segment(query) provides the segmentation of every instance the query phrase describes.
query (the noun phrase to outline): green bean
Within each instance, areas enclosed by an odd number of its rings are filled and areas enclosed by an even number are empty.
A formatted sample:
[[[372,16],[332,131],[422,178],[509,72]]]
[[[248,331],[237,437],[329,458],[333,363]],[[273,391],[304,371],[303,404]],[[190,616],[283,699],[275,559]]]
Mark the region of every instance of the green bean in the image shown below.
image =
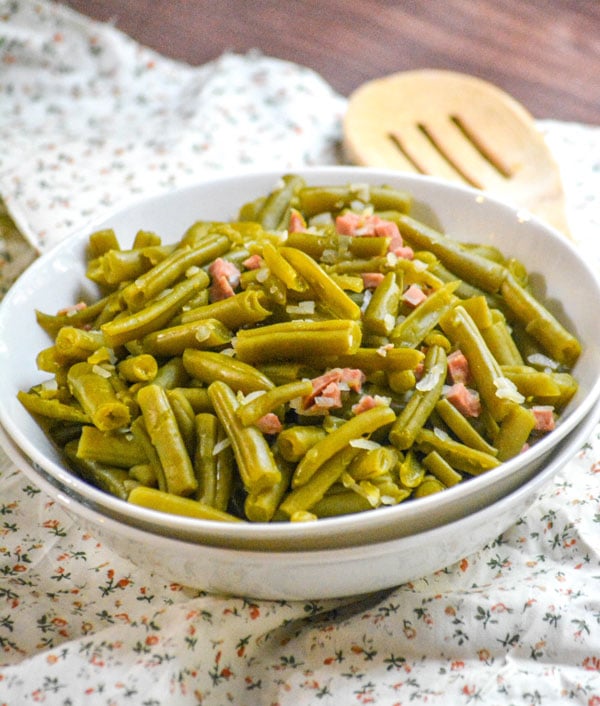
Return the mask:
[[[394,423],[389,435],[390,442],[399,450],[405,450],[411,447],[418,433],[425,424],[440,397],[442,389],[446,379],[447,363],[445,351],[439,345],[429,349],[425,358],[425,364],[424,375],[407,404]]]
[[[141,249],[154,246],[161,246],[161,237],[152,231],[142,230],[138,230],[135,235],[132,246],[135,249]]]
[[[128,502],[143,507],[161,512],[205,520],[236,523],[243,522],[240,518],[223,511],[187,497],[180,497],[168,492],[142,486],[138,486],[129,493]]]
[[[226,236],[213,236],[194,248],[186,247],[179,247],[163,260],[124,288],[120,293],[130,311],[138,311],[159,294],[183,277],[190,267],[199,267],[228,251],[232,245]],[[209,275],[205,273],[197,288],[202,289],[209,285]]]
[[[454,293],[459,283],[455,281],[444,285],[432,293],[401,322],[396,325],[389,334],[390,340],[395,346],[415,348],[422,342],[426,335],[432,331],[439,323],[442,316],[453,308],[457,304],[457,299]]]
[[[346,186],[307,186],[299,190],[298,195],[300,210],[309,217],[325,212],[335,212],[351,206],[357,201],[372,204],[376,210],[390,210],[400,212],[407,212],[412,202],[411,196],[404,191],[385,186],[379,187],[366,184],[357,184]]]
[[[354,302],[348,296],[312,258],[299,250],[284,246],[279,249],[281,254],[307,283],[316,299],[334,316],[340,319],[360,320],[361,316],[360,307]]]
[[[138,485],[137,481],[129,476],[128,471],[120,467],[116,467],[90,460],[83,459],[77,455],[77,441],[73,441],[66,444],[64,448],[65,455],[78,474],[85,480],[99,488],[125,501],[131,490]]]
[[[349,419],[309,449],[304,457],[296,467],[292,483],[294,488],[305,484],[322,464],[353,441],[369,436],[382,427],[392,424],[397,417],[389,406],[377,406]]]
[[[185,302],[196,290],[204,287],[206,280],[206,272],[200,272],[176,284],[170,292],[152,301],[144,308],[138,311],[113,320],[102,325],[101,329],[104,334],[107,344],[114,347],[142,337],[163,327],[174,315]]]
[[[146,248],[127,250],[111,250],[92,260],[88,263],[87,278],[101,285],[114,287],[123,282],[127,282],[135,279],[169,255],[174,249],[175,245],[163,245],[161,246],[151,246]]]
[[[427,475],[419,486],[414,490],[414,498],[420,498],[440,492],[446,489],[446,485],[433,475]]]
[[[558,411],[565,407],[577,391],[578,387],[577,382],[570,373],[560,373],[554,372],[551,377],[558,388],[558,394],[550,396],[538,396],[536,399],[537,404],[545,404],[552,405]]]
[[[203,387],[174,387],[173,389],[186,398],[190,404],[195,414],[210,412],[212,411],[212,404],[209,398],[207,388]]]
[[[255,329],[240,330],[237,335],[234,346],[238,359],[247,363],[258,363],[271,360],[292,360],[313,359],[318,356],[341,356],[354,353],[358,350],[362,336],[361,327],[356,320],[329,319],[322,321],[294,321],[268,325]]]
[[[514,383],[517,389],[524,397],[547,398],[557,397],[560,393],[560,388],[552,373],[537,370],[529,366],[523,365],[501,365],[502,374]]]
[[[484,329],[480,329],[483,337],[487,345],[494,357],[500,365],[523,365],[523,360],[521,354],[509,330],[504,318],[501,314],[490,326]]]
[[[461,304],[473,320],[478,329],[482,332],[494,323],[493,315],[485,295],[479,295],[464,299]],[[496,310],[497,314],[502,316],[501,312]]]
[[[307,425],[308,426],[296,425],[284,428],[278,435],[277,440],[277,444],[280,453],[283,459],[289,462],[298,462],[315,443],[325,437],[327,433],[321,426]]]
[[[84,361],[88,358],[90,354],[105,345],[104,337],[100,331],[88,330],[78,328],[71,326],[63,326],[58,332],[56,336],[55,343],[57,354],[61,359],[73,361],[77,360]]]
[[[22,405],[32,414],[50,419],[60,420],[66,422],[73,422],[85,424],[89,424],[91,420],[89,415],[83,411],[80,406],[73,404],[66,404],[56,399],[51,399],[45,398],[33,392],[18,391],[17,396]]]
[[[173,357],[161,366],[160,366],[156,375],[152,381],[154,384],[159,385],[165,389],[170,389],[183,386],[187,384],[190,376],[186,370],[183,361],[181,357]]]
[[[441,323],[442,328],[456,347],[460,349],[469,361],[469,368],[483,403],[489,410],[493,418],[497,421],[502,419],[516,399],[508,390],[508,396],[503,396],[503,390],[507,387],[506,382],[510,383],[502,374],[500,367],[487,346],[484,339],[471,318],[462,306],[457,306],[442,318]]]
[[[286,496],[278,508],[289,517],[297,512],[310,509],[316,503],[322,499],[327,491],[341,476],[355,457],[362,451],[349,445],[339,449],[318,468],[304,484],[294,487]]]
[[[393,447],[387,446],[377,446],[376,448],[370,449],[354,458],[348,469],[348,471],[354,480],[358,481],[365,480],[372,480],[384,475],[389,474],[395,469],[399,462],[399,454]]]
[[[262,225],[265,230],[274,230],[287,228],[289,216],[290,203],[298,190],[304,183],[303,179],[295,175],[284,175],[281,180],[281,184],[269,194],[257,215],[256,220]]]
[[[424,359],[424,353],[416,349],[400,348],[367,348],[359,347],[354,353],[340,354],[334,357],[326,354],[318,358],[308,359],[315,366],[319,360],[324,366],[349,367],[358,368],[367,374],[379,371],[384,371],[388,373],[400,371],[413,371]]]
[[[425,475],[425,469],[423,465],[414,450],[411,447],[407,452],[398,469],[399,476],[399,480],[402,486],[410,490],[418,487],[421,483]]]
[[[130,478],[136,481],[140,484],[149,487],[158,487],[158,479],[151,463],[144,463],[131,466],[128,471]]]
[[[195,494],[195,499],[207,505],[214,506],[216,494],[217,476],[217,457],[214,452],[217,443],[219,424],[217,417],[211,413],[200,413],[195,416],[195,434],[197,442],[193,458],[194,471],[198,482],[198,488]]]
[[[423,464],[428,471],[433,475],[446,487],[451,487],[461,482],[462,478],[461,474],[455,471],[449,463],[436,451],[432,451],[424,457]]]
[[[165,391],[177,423],[177,425],[189,456],[192,458],[196,447],[196,438],[195,413],[190,402],[186,396],[180,392],[180,388]]]
[[[501,292],[504,299],[517,319],[524,325],[525,331],[538,341],[551,357],[563,364],[571,366],[575,363],[581,352],[581,346],[578,340],[562,326],[554,316],[524,288],[520,286],[512,275],[508,275],[502,285]]]
[[[274,384],[268,378],[255,368],[245,362],[220,353],[190,349],[185,349],[182,359],[184,367],[192,377],[209,386],[212,381],[219,380],[224,382],[236,392],[240,391],[244,394],[260,390],[268,390],[273,388]]]
[[[148,382],[154,380],[158,373],[158,364],[156,360],[152,355],[147,354],[131,355],[119,361],[117,365],[117,369],[120,376],[125,380],[129,382]]]
[[[70,367],[67,376],[69,389],[84,411],[88,414],[94,425],[103,431],[107,431],[126,427],[130,421],[130,409],[117,398],[109,376],[98,366],[93,366],[86,362],[78,362]]]
[[[275,387],[268,391],[263,392],[246,401],[242,402],[236,412],[245,426],[256,423],[261,417],[296,398],[305,396],[310,394],[313,389],[311,380],[302,380]]]
[[[127,469],[132,466],[147,461],[147,457],[143,448],[131,434],[101,431],[93,426],[88,425],[82,427],[77,449],[77,457],[82,460],[95,461],[103,464]]]
[[[460,278],[487,292],[497,293],[508,274],[506,267],[481,256],[433,229],[402,213],[397,220],[401,233],[411,246],[434,253],[447,268]]]
[[[112,301],[113,295],[109,295],[99,299],[95,302],[88,305],[83,303],[72,307],[68,307],[64,312],[53,315],[45,313],[35,309],[36,322],[54,339],[60,329],[64,326],[73,326],[78,328],[92,324],[103,310],[109,301]]]
[[[436,450],[454,469],[473,475],[478,475],[486,471],[497,467],[501,462],[496,456],[474,449],[428,429],[421,429],[417,435],[416,442],[418,450],[426,454]]]
[[[392,272],[385,275],[381,283],[376,287],[363,315],[363,325],[367,331],[383,336],[388,336],[395,326],[402,292],[396,281],[396,275]]]
[[[264,361],[266,362],[256,364],[256,368],[268,378],[276,385],[281,385],[296,381],[303,378],[313,378],[318,376],[322,370],[322,364],[314,367],[305,364],[301,362],[287,361],[280,362],[274,361]]]
[[[111,250],[120,250],[120,246],[114,229],[108,228],[109,229],[98,230],[89,235],[88,252],[89,257],[95,258]]]
[[[457,408],[446,399],[442,398],[437,402],[435,407],[436,411],[449,428],[458,438],[463,443],[473,448],[487,453],[493,455],[497,455],[497,449],[487,442],[469,422]]]
[[[277,465],[281,472],[281,479],[271,487],[260,491],[250,492],[247,496],[244,503],[244,511],[247,519],[253,522],[268,522],[273,519],[282,499],[289,487],[293,471],[290,465],[279,459]]]
[[[307,291],[308,287],[306,283],[299,275],[294,268],[281,254],[278,249],[271,243],[267,242],[263,247],[262,254],[266,265],[272,273],[285,284],[287,288],[293,291],[302,293]]]
[[[535,419],[533,413],[529,410],[519,405],[513,405],[500,424],[499,432],[494,441],[495,445],[498,450],[498,459],[501,461],[506,461],[518,455],[524,448],[535,425]]]
[[[367,499],[351,490],[347,490],[331,495],[326,495],[311,507],[311,512],[318,518],[334,517],[357,513],[372,510],[372,506]]]
[[[142,349],[149,354],[157,356],[174,356],[181,355],[186,348],[208,349],[213,348],[221,348],[230,342],[233,334],[217,319],[201,319],[154,331],[143,337],[141,341]]]
[[[224,382],[218,380],[211,383],[208,390],[215,412],[227,434],[230,441],[237,464],[239,474],[246,489],[249,493],[256,493],[269,489],[281,481],[281,472],[276,463],[271,450],[263,435],[256,426],[244,426],[236,413],[239,404],[233,390]]]
[[[143,416],[139,416],[132,422],[130,430],[133,437],[137,443],[144,451],[148,464],[152,470],[153,474],[156,479],[156,484],[160,490],[167,492],[167,483],[165,474],[160,459],[147,431]]]
[[[413,388],[417,382],[414,370],[391,370],[387,372],[386,377],[387,383],[391,391],[398,394],[404,394]]]
[[[149,384],[139,389],[137,397],[145,424],[147,432],[160,460],[165,478],[167,491],[176,495],[189,495],[197,489],[197,483],[191,461],[165,390],[156,384]]]

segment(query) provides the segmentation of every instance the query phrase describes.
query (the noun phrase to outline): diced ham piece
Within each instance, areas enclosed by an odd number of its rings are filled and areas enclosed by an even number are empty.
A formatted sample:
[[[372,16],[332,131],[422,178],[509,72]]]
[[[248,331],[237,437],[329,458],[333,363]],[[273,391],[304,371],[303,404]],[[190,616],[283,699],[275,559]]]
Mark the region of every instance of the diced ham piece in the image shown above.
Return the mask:
[[[450,402],[466,417],[478,417],[482,409],[480,399],[477,392],[466,387],[461,381],[451,386],[445,394],[446,399]]]
[[[347,212],[336,217],[336,229],[339,234],[353,236],[373,236],[389,238],[390,242],[388,248],[388,252],[392,253],[400,258],[407,259],[414,259],[414,251],[409,246],[405,246],[400,232],[396,223],[392,221],[382,219],[381,217],[376,215],[364,216],[351,212]]]
[[[312,380],[313,389],[311,393],[303,398],[301,408],[302,414],[325,414],[331,409],[340,408],[342,404],[342,384],[359,393],[362,388],[362,384],[366,378],[362,370],[349,368],[335,368]]]
[[[425,370],[425,366],[423,361],[420,361],[417,365],[414,370],[415,376],[417,380],[420,380],[423,376]]]
[[[384,279],[384,274],[377,272],[369,272],[360,274],[361,275],[365,289],[373,289],[377,287]]]
[[[256,425],[260,430],[262,432],[266,434],[278,434],[283,428],[279,417],[275,413],[271,412],[264,415],[264,416],[257,420]]]
[[[221,258],[216,258],[208,269],[212,281],[209,291],[211,301],[217,301],[225,299],[234,295],[234,290],[238,285],[240,281],[240,271],[234,264]]]
[[[303,232],[306,228],[306,222],[301,213],[295,209],[292,209],[290,215],[288,226],[288,233]]]
[[[534,427],[536,431],[547,432],[554,430],[555,426],[554,410],[552,406],[546,405],[538,405],[531,408],[533,414],[536,422]]]
[[[414,250],[410,246],[406,246],[402,245],[394,246],[391,243],[388,250],[399,258],[401,259],[414,260]]]
[[[369,395],[364,395],[360,398],[359,402],[352,406],[352,412],[356,415],[373,408],[377,406],[377,402],[373,396]]]
[[[342,406],[341,391],[339,384],[336,382],[332,382],[322,389],[320,394],[314,398],[315,405],[325,408],[339,408]]]
[[[258,269],[263,266],[263,258],[258,254],[254,254],[244,260],[242,264],[248,270],[253,270]]]
[[[469,363],[465,355],[459,350],[457,350],[448,355],[447,359],[448,373],[452,383],[464,383],[465,385],[469,383],[471,378],[470,373]]]
[[[372,223],[373,235],[380,237],[387,237],[397,244],[399,240],[402,246],[402,239],[397,224],[392,221],[383,220],[376,216],[372,216]]]
[[[402,296],[403,301],[407,303],[410,307],[416,308],[420,304],[427,299],[426,293],[416,284],[411,284],[404,292]]]
[[[56,315],[59,316],[72,315],[87,308],[87,304],[84,302],[78,302],[77,304],[71,305],[66,307],[59,310]]]
[[[358,230],[362,227],[364,221],[363,217],[358,214],[351,212],[346,212],[346,213],[338,215],[335,222],[337,232],[342,235],[350,235],[348,236],[356,235]]]
[[[339,369],[340,373],[340,382],[345,383],[352,390],[359,393],[366,378],[365,374],[360,369],[350,368],[345,368]]]

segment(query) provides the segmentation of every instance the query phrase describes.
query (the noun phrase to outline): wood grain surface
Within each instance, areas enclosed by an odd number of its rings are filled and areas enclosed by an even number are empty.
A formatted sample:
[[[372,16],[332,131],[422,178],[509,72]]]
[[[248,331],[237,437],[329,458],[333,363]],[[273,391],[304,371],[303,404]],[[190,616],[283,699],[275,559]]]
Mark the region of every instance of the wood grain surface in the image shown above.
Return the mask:
[[[346,96],[365,81],[398,71],[419,68],[442,68],[470,73],[495,83],[523,103],[535,117],[600,124],[600,0],[406,0],[400,3],[389,0],[134,0],[65,0],[65,4],[97,20],[110,21],[130,36],[165,55],[198,66],[228,51],[244,53],[255,48],[265,54],[302,64],[317,71],[338,91]]]

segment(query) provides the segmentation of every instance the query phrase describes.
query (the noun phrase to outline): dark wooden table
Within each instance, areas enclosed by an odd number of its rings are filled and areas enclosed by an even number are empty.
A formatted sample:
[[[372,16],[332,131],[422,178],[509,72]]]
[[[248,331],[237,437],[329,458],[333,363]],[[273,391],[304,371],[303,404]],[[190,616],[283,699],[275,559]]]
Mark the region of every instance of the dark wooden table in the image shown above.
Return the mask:
[[[68,5],[93,18],[108,21],[143,44],[173,58],[199,66],[226,51],[243,52],[258,48],[262,53],[302,64],[315,69],[338,91],[346,96],[367,80],[398,71],[419,68],[445,68],[473,74],[493,82],[520,100],[537,117],[600,124],[600,0],[423,0],[113,0],[63,0]]]

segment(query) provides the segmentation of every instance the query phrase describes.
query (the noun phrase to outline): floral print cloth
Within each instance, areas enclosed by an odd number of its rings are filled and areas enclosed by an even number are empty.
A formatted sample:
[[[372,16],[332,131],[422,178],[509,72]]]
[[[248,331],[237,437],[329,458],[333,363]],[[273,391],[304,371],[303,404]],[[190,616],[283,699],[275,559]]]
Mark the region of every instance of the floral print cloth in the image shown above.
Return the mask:
[[[558,473],[523,517],[493,543],[438,573],[362,599],[287,602],[218,596],[172,583],[115,555],[34,485],[0,452],[0,704],[86,704],[283,706],[288,704],[485,705],[500,706],[573,704],[600,706],[600,426],[579,453]],[[4,290],[32,258],[79,227],[135,196],[181,186],[217,171],[255,165],[292,169],[295,165],[336,163],[344,101],[310,70],[258,55],[226,55],[198,69],[175,63],[139,46],[108,25],[96,24],[56,4],[26,0],[0,1],[0,190],[6,209],[0,211],[0,281]],[[573,234],[595,264],[599,259],[600,128],[546,121],[539,124],[562,167]]]

